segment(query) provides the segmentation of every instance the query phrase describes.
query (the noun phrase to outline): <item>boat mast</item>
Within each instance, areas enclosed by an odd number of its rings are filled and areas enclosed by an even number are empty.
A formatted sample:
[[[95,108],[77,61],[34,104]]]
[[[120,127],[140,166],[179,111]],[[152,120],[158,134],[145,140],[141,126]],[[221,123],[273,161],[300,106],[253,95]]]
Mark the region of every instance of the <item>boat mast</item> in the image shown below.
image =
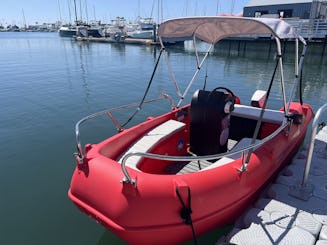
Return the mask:
[[[70,0],[68,0],[67,3],[68,7],[69,19],[69,25],[70,25],[72,21],[71,16],[70,2]]]
[[[88,24],[89,22],[88,15],[88,11],[87,2],[86,0],[84,2],[85,6],[86,20]]]
[[[161,18],[161,19],[160,23],[164,22],[163,21],[163,1],[161,0],[161,9],[160,10],[161,14],[160,12]],[[157,23],[158,24],[159,26],[159,23]]]
[[[76,1],[77,0],[74,0],[74,4],[75,18],[75,24],[78,25],[77,14]]]
[[[140,0],[138,0],[138,17],[140,17]]]
[[[80,20],[82,23],[82,18],[83,20],[82,15],[82,1],[80,0],[79,3],[80,7],[79,5],[80,9]]]
[[[232,15],[234,11],[235,1],[236,0],[232,0],[231,5],[231,13],[230,14]]]
[[[59,14],[59,19],[61,23],[62,21],[62,17],[61,12],[60,1],[58,0],[58,4]],[[24,12],[22,9],[24,18],[25,20]],[[25,27],[26,29],[26,26]]]
[[[96,16],[95,7],[93,3],[93,8],[94,20],[96,20]]]
[[[158,0],[158,11],[157,9],[158,13],[158,23],[159,25],[160,11],[160,0]]]
[[[24,24],[25,31],[27,27],[26,22],[24,11],[22,8],[22,12]],[[60,17],[61,19],[61,14]],[[59,9],[60,9],[60,8],[59,7]]]
[[[188,0],[185,0],[185,16],[188,16]]]
[[[216,12],[216,16],[218,16],[219,10],[219,5],[220,3],[219,2],[221,1],[217,0]]]

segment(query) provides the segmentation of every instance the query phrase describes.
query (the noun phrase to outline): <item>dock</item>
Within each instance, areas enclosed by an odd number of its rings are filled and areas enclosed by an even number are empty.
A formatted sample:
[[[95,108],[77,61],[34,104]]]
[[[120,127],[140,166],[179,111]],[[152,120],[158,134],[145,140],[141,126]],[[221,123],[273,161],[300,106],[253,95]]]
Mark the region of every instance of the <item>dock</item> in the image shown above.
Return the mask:
[[[148,45],[159,45],[159,42],[155,42],[154,40],[150,39],[144,39],[128,38],[120,40],[117,40],[113,38],[105,37],[76,37],[76,41],[96,42],[103,43],[116,43],[129,44]]]
[[[309,151],[307,147],[298,153],[290,165],[283,169],[275,181],[266,188],[252,207],[251,207],[239,218],[231,232],[217,241],[216,245],[221,244],[237,244],[241,245],[258,244],[286,244],[327,245],[327,126],[324,126],[315,137],[312,137],[314,144],[313,151],[310,171],[308,172],[306,185],[301,185],[304,176],[306,171],[306,159]],[[301,190],[299,191],[300,186],[305,186]]]

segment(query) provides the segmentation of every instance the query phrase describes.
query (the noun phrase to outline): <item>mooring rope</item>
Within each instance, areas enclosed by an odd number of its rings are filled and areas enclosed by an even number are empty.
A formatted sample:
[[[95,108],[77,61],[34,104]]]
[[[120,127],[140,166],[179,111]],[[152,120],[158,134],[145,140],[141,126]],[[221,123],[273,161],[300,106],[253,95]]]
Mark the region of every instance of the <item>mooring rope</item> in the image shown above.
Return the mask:
[[[254,144],[259,133],[259,131],[262,121],[263,115],[265,111],[270,93],[272,88],[273,83],[277,70],[280,60],[282,57],[282,55],[278,55],[277,58],[279,59],[277,59],[273,74],[267,91],[267,95],[264,101],[264,103],[261,110],[259,118],[257,122],[253,137],[251,141],[251,144]],[[253,148],[251,148],[248,152],[247,157],[245,161],[246,165],[249,162],[251,155],[253,151]]]
[[[189,187],[187,187],[188,193],[188,205],[187,207],[179,192],[178,187],[176,187],[176,193],[182,205],[182,208],[180,212],[180,216],[185,224],[191,226],[193,239],[195,245],[197,245],[197,240],[193,223],[191,216],[192,212],[191,205],[191,192]]]
[[[161,48],[159,55],[157,60],[153,71],[147,87],[142,99],[138,106],[136,110],[132,115],[125,123],[121,125],[121,128],[125,127],[135,116],[142,108],[142,106],[148,93],[150,88],[153,81],[154,76],[156,71],[162,54],[164,50],[164,48]]]

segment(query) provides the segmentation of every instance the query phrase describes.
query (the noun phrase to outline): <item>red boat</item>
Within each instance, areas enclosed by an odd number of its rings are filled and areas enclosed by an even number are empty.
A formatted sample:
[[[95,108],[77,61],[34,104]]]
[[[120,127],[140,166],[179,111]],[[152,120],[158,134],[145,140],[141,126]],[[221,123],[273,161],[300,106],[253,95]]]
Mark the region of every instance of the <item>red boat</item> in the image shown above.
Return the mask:
[[[308,125],[314,116],[310,105],[293,101],[294,92],[301,82],[301,73],[306,46],[302,37],[298,36],[293,28],[283,21],[278,19],[223,17],[196,17],[169,20],[160,25],[158,33],[162,48],[155,68],[154,73],[162,53],[166,52],[164,43],[185,40],[192,40],[196,46],[199,39],[211,45],[201,61],[196,49],[197,65],[195,74],[183,94],[179,90],[169,62],[167,62],[180,99],[176,107],[168,95],[164,95],[172,102],[172,110],[157,117],[148,117],[142,122],[127,129],[112,116],[115,111],[131,107],[125,106],[104,111],[85,117],[76,124],[76,138],[77,142],[76,165],[68,195],[80,210],[93,218],[122,239],[131,244],[177,244],[193,239],[215,228],[232,223],[253,201],[258,193],[295,154],[304,139]],[[202,89],[195,91],[190,104],[182,105],[197,75],[215,44],[222,38],[250,35],[270,36],[275,40],[277,53],[276,64],[270,83],[268,82],[266,91],[260,90],[255,92],[249,105],[241,104],[239,98],[229,88],[221,87],[211,90]],[[101,115],[108,115],[120,132],[97,144],[87,144],[83,150],[80,140],[80,124]],[[298,44],[303,43],[302,55],[296,56],[293,86],[289,100],[286,100],[280,39],[295,39],[295,52],[298,54]],[[280,110],[269,109],[267,104],[276,73],[279,73],[279,79],[283,100]],[[128,122],[142,109],[142,105],[154,101],[146,100],[147,90],[141,102],[136,105],[137,109]],[[152,83],[152,75],[148,88]]]

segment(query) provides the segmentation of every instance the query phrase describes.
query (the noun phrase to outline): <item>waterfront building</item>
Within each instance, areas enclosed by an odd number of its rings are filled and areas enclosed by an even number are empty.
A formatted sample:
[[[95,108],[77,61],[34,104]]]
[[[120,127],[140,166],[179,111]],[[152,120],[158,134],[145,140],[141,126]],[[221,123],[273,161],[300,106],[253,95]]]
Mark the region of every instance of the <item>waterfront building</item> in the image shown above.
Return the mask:
[[[248,4],[243,8],[243,17],[259,17],[282,18],[294,27],[296,28],[300,35],[309,40],[321,40],[327,43],[327,0],[256,0],[250,0]]]
[[[310,19],[314,19],[327,20],[327,0],[276,0],[268,1],[256,0],[252,0],[243,8],[243,16],[248,17],[259,17],[267,15],[274,16],[281,18],[287,18]]]

